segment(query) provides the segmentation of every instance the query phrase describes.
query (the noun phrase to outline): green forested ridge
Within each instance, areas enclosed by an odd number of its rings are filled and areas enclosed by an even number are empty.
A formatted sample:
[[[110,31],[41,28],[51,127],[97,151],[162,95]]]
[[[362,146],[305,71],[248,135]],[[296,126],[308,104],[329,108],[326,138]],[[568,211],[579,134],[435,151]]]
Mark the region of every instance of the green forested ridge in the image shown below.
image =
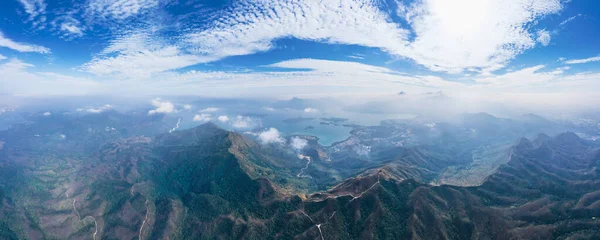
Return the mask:
[[[319,239],[530,239],[532,235],[559,239],[574,236],[597,236],[600,194],[598,172],[600,152],[597,143],[583,140],[570,132],[552,137],[540,135],[532,140],[506,141],[472,134],[471,130],[441,125],[449,131],[429,136],[407,137],[405,124],[389,122],[373,129],[356,126],[352,138],[329,147],[323,147],[312,139],[301,152],[276,145],[263,145],[246,136],[221,129],[210,123],[186,130],[147,136],[138,135],[137,129],[124,126],[121,135],[83,136],[89,130],[79,126],[80,137],[59,139],[50,134],[43,139],[14,137],[46,126],[23,127],[0,133],[0,139],[6,143],[0,155],[0,197],[2,204],[0,211],[0,237],[8,239],[89,239],[95,234],[102,239]],[[500,120],[494,129],[481,127],[480,131],[519,131],[505,120]],[[64,124],[82,124],[90,128],[95,123],[76,123],[63,120],[50,126],[54,129],[65,129]],[[464,187],[436,184],[446,182],[467,183],[474,179],[482,183]],[[312,157],[304,176],[297,175],[308,163],[297,154]],[[477,128],[477,121],[490,120],[489,116],[476,115],[473,126]],[[482,174],[476,178],[466,178],[471,174]],[[423,144],[434,139],[434,144]]]

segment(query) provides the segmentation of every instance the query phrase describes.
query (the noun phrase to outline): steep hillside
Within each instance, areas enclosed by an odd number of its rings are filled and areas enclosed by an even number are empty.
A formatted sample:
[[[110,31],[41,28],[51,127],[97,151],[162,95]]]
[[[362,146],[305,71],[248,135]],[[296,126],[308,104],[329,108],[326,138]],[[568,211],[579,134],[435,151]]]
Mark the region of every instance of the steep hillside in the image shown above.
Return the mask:
[[[397,126],[356,130],[355,138],[325,149],[308,136],[293,136],[306,139],[305,148],[294,149],[285,144],[261,144],[248,137],[224,130],[211,123],[188,129],[149,137],[124,134],[103,135],[90,133],[84,128],[99,129],[103,123],[62,121],[54,123],[51,132],[64,131],[68,126],[78,137],[54,139],[52,133],[42,137],[14,138],[43,128],[34,123],[0,134],[1,140],[6,143],[0,151],[0,237],[8,239],[454,239],[555,239],[599,237],[600,222],[596,218],[600,213],[600,148],[598,143],[583,140],[571,132],[551,137],[542,134],[532,141],[523,138],[515,143],[498,148],[477,146],[477,138],[462,130],[449,129],[433,141],[441,146],[417,144],[393,145],[406,137],[406,129]],[[432,180],[445,175],[449,166],[489,161],[496,158],[484,174],[478,176],[479,185],[468,187],[427,184]],[[356,146],[371,146],[367,155],[360,155]],[[30,151],[35,146],[44,146],[36,151]]]
[[[500,167],[498,171],[490,176],[480,186],[467,188],[444,186],[437,187],[425,186],[419,188],[411,194],[410,203],[415,213],[409,222],[415,239],[439,239],[443,238],[460,239],[579,239],[584,236],[586,240],[600,237],[600,222],[596,219],[600,213],[599,197],[600,185],[600,172],[598,168],[600,161],[600,149],[597,144],[585,141],[570,132],[551,138],[543,135],[533,141],[523,139],[515,146],[508,163]]]

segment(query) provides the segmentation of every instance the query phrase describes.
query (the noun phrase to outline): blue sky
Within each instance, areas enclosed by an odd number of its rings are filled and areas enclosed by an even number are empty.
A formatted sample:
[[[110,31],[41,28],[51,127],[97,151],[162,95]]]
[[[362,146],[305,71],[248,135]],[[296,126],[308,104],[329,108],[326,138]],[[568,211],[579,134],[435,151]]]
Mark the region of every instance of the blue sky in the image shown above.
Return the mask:
[[[196,95],[210,97],[261,97],[290,98],[295,96],[375,95],[401,92],[420,93],[440,90],[467,95],[546,94],[563,94],[565,98],[598,94],[600,81],[600,2],[579,0],[468,0],[448,1],[438,0],[404,1],[396,0],[246,1],[136,0],[5,0],[0,11],[0,94],[6,96],[43,96],[96,94],[161,95]]]

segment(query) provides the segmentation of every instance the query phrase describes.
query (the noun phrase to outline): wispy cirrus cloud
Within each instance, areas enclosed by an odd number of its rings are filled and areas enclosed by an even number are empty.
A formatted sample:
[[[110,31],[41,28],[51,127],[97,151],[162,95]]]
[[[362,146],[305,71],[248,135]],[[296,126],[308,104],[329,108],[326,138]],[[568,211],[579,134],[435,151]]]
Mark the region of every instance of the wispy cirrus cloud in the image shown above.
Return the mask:
[[[562,27],[568,23],[576,19],[577,18],[582,16],[582,14],[578,14],[573,16],[572,16],[566,19],[559,24],[559,27]]]
[[[329,3],[284,1],[280,3],[267,1],[244,1],[233,3],[234,12],[219,12],[223,17],[198,28],[189,28],[191,33],[178,32],[178,38],[166,40],[158,35],[147,34],[143,29],[136,33],[117,37],[107,48],[82,67],[84,71],[103,76],[123,76],[127,78],[147,78],[153,74],[181,68],[201,63],[208,63],[232,56],[251,54],[271,49],[273,40],[283,37],[292,37],[323,42],[361,45],[385,47],[385,43],[381,41],[382,35],[391,35],[384,38],[397,41],[406,37],[406,31],[398,28],[392,21],[373,4],[357,0],[341,3],[338,9],[330,9]],[[119,4],[106,8],[106,1],[91,2],[87,10],[103,16],[111,16],[118,12],[125,12],[123,18],[149,9],[156,5],[155,1],[141,1],[146,4],[132,0],[128,0],[129,4]],[[300,19],[297,19],[299,10],[307,14]],[[348,11],[356,11],[355,16],[347,16]],[[243,19],[235,16],[246,15]],[[374,30],[378,34],[371,34]],[[349,39],[346,35],[353,35]]]
[[[210,107],[200,110],[200,112],[216,112],[220,110],[221,109],[213,107]]]
[[[507,87],[524,86],[545,83],[553,79],[562,72],[550,72],[540,71],[546,67],[545,65],[538,65],[530,67],[511,72],[501,75],[497,75],[485,77],[477,78],[475,82],[487,85],[491,85],[495,86]]]
[[[396,58],[410,60],[431,70],[458,73],[466,70],[487,73],[503,68],[513,58],[536,45],[547,46],[551,40],[551,34],[546,29],[533,29],[539,19],[558,12],[563,8],[562,0],[540,0],[536,1],[508,0],[461,0],[452,2],[433,0],[415,1],[409,4],[398,0],[396,10],[384,12],[378,3],[364,0],[334,1],[253,1],[245,0],[232,3],[229,7],[216,11],[200,25],[182,23],[186,29],[170,31],[168,39],[158,34],[150,34],[141,27],[132,34],[117,36],[105,50],[83,66],[83,70],[102,76],[120,76],[128,78],[147,78],[151,75],[203,63],[213,62],[228,57],[266,52],[274,48],[277,40],[285,38],[293,38],[322,43],[352,45],[377,48]],[[87,11],[103,18],[123,20],[135,15],[140,15],[150,12],[159,5],[158,0],[126,0],[117,2],[102,0],[90,2]],[[64,29],[78,35],[76,25],[65,25]],[[358,59],[363,57],[351,54],[350,58]],[[152,23],[152,28],[166,27]],[[397,22],[398,15],[405,22]]]
[[[355,54],[356,55],[351,55],[347,56],[348,58],[357,59],[361,60],[364,59],[364,56]]]
[[[288,37],[327,43],[355,45],[378,48],[392,55],[410,59],[434,71],[459,72],[465,69],[473,68],[483,71],[491,71],[504,67],[506,63],[522,52],[535,46],[537,39],[544,46],[549,42],[549,34],[540,33],[539,38],[534,40],[535,32],[529,28],[539,19],[547,15],[559,12],[562,8],[562,0],[548,0],[532,1],[511,0],[507,1],[497,0],[482,1],[478,0],[444,1],[431,0],[415,1],[408,5],[399,1],[396,13],[408,23],[406,27],[391,20],[391,16],[376,6],[373,2],[355,0],[351,1],[298,2],[294,1],[243,1],[220,13],[221,17],[205,29],[184,35],[183,39],[190,44],[195,54],[206,56],[216,59],[267,51],[273,48],[275,40]]]
[[[82,36],[83,34],[83,32],[81,28],[75,24],[73,23],[62,23],[60,26],[60,30],[67,33],[68,34],[76,36]]]
[[[462,83],[448,81],[440,77],[427,75],[421,76],[410,76],[390,70],[370,65],[326,60],[310,59],[300,59],[280,62],[270,65],[276,71],[256,72],[216,72],[191,71],[183,73],[163,73],[155,76],[171,83],[168,87],[174,87],[168,91],[183,93],[192,90],[191,86],[199,86],[193,89],[196,94],[203,94],[217,97],[226,95],[231,96],[267,96],[280,97],[292,95],[308,95],[322,96],[322,94],[341,94],[359,91],[364,94],[369,94],[386,92],[395,93],[401,90],[416,92],[431,91],[442,88],[451,89],[465,87]],[[279,71],[279,67],[298,71]],[[328,71],[327,69],[339,69],[336,71]],[[181,84],[178,87],[174,83]],[[166,84],[163,90],[167,89]]]
[[[111,19],[122,20],[145,12],[146,10],[154,8],[158,6],[158,0],[117,0],[119,1],[111,0],[96,0],[88,2],[87,11],[89,15],[104,19]]]
[[[593,57],[582,59],[578,59],[564,60],[564,63],[567,64],[579,64],[593,62],[600,61],[600,56],[595,56],[597,57]]]
[[[34,18],[40,15],[45,13],[46,5],[43,0],[19,0],[19,1],[23,6],[27,14],[29,14],[31,18]]]
[[[19,0],[19,1],[22,5],[25,11],[29,16],[28,20],[32,22],[34,28],[35,27],[40,28],[44,28],[44,25],[46,21],[46,16],[45,16],[47,4],[42,0]]]
[[[164,44],[148,35],[143,33],[126,36],[115,40],[101,53],[97,55],[89,62],[82,66],[82,70],[101,76],[119,76],[128,78],[139,79],[147,78],[153,74],[184,67],[196,64],[205,61],[200,57],[182,52],[179,48],[173,45]]]
[[[35,52],[45,54],[50,53],[50,49],[47,48],[42,46],[32,44],[22,43],[16,42],[4,36],[4,35],[1,31],[0,34],[0,47],[5,47],[16,51],[23,52]]]
[[[197,54],[208,56],[219,59],[231,56],[244,55],[270,50],[274,47],[273,41],[281,38],[292,37],[305,40],[339,44],[350,44],[382,48],[389,52],[401,52],[407,42],[408,32],[400,27],[394,22],[372,2],[355,0],[343,1],[286,1],[241,1],[236,3],[230,8],[218,13],[221,17],[203,29],[184,35],[184,40],[191,45],[191,49]]]
[[[80,12],[76,9],[69,12],[58,14],[61,15],[51,21],[52,30],[58,32],[61,37],[66,40],[71,40],[75,38],[82,37],[84,34],[86,27],[82,21],[78,20],[75,16]]]
[[[34,65],[22,61],[16,58],[13,58],[4,63],[0,63],[0,73],[2,73],[0,78],[1,92],[15,96],[55,96],[59,95],[66,96],[73,96],[105,92],[107,85],[87,78],[77,77],[49,72],[36,72]]]
[[[143,93],[147,94],[166,95],[180,94],[199,95],[206,97],[260,97],[279,98],[292,96],[315,97],[346,97],[357,98],[358,96],[371,97],[390,95],[396,96],[400,90],[416,94],[441,90],[460,95],[475,95],[485,98],[495,98],[500,101],[504,101],[508,98],[517,99],[529,94],[527,101],[546,104],[561,104],[577,102],[581,106],[585,105],[589,107],[590,103],[580,96],[594,97],[594,90],[600,88],[599,73],[584,73],[566,74],[564,67],[552,69],[544,65],[533,66],[515,70],[507,73],[472,77],[473,83],[469,84],[452,82],[438,76],[406,76],[392,72],[366,72],[358,73],[352,69],[347,72],[294,71],[274,72],[209,72],[190,71],[183,73],[170,72],[158,74],[148,82],[133,84],[126,84],[122,81],[106,81],[100,82],[49,73],[33,73],[34,66],[12,58],[9,62],[0,63],[2,93],[11,95],[32,96],[92,94],[117,95]],[[233,128],[246,129],[258,126],[258,120],[250,117],[238,116],[227,119]],[[152,102],[155,107],[148,114],[176,112],[176,106],[170,102],[156,99]],[[314,65],[322,65],[328,62],[314,61]],[[512,96],[502,96],[503,93],[512,93]]]
[[[481,93],[501,94],[504,93],[552,93],[562,94],[561,99],[565,99],[568,96],[573,99],[584,100],[586,99],[577,96],[577,94],[595,92],[595,89],[600,88],[600,83],[596,80],[600,78],[600,73],[595,72],[567,74],[565,71],[570,69],[568,66],[555,68],[551,68],[545,65],[538,65],[520,69],[503,74],[476,78],[476,84],[470,86],[464,89],[466,91],[475,90]],[[557,102],[557,99],[539,99],[542,101],[553,102]]]
[[[97,81],[98,87],[91,88],[86,91],[103,91],[107,94],[128,94],[143,92],[147,94],[165,95],[180,94],[201,94],[208,97],[238,97],[242,96],[281,97],[292,95],[299,96],[313,95],[317,96],[352,93],[356,94],[359,89],[362,94],[372,94],[389,92],[395,93],[401,90],[416,92],[431,91],[442,88],[446,89],[461,88],[464,84],[448,81],[436,76],[409,76],[392,70],[364,64],[313,59],[297,59],[272,64],[270,71],[252,72],[210,71],[164,72],[149,76],[148,81],[122,81],[118,79],[102,81]],[[280,72],[280,68],[292,69]],[[208,109],[204,111],[215,111],[215,109]],[[334,71],[328,71],[328,69],[338,69]],[[16,84],[11,81],[7,84]]]
[[[558,111],[574,111],[577,109],[596,109],[596,101],[600,100],[600,96],[597,91],[600,87],[600,73],[595,72],[585,73],[565,74],[565,67],[555,68],[550,68],[544,65],[538,65],[517,70],[505,74],[495,75],[477,79],[475,84],[461,90],[461,95],[466,96],[475,96],[477,100],[487,99],[503,104],[510,101],[516,105],[532,109],[540,107],[548,108]]]
[[[364,64],[356,62],[346,61],[335,61],[319,59],[295,59],[276,63],[266,66],[269,67],[281,68],[298,69],[307,69],[314,70],[320,72],[362,72],[385,73],[392,73],[393,71],[387,68]]]

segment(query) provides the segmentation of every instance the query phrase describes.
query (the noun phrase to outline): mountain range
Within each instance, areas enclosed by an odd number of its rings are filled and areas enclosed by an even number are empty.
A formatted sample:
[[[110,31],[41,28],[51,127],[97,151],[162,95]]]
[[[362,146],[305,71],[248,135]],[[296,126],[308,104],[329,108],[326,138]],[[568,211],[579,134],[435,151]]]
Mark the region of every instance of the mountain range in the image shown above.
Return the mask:
[[[27,116],[29,121],[0,132],[0,238],[5,239],[591,239],[600,238],[600,167],[600,143],[583,139],[559,124],[533,115],[512,119],[499,118],[486,114],[466,114],[460,121],[431,123],[424,120],[388,120],[377,126],[354,126],[349,139],[323,147],[314,136],[292,135],[276,143],[261,143],[251,135],[222,129],[210,122],[188,129],[171,132],[161,117],[119,113],[111,111],[98,115],[70,116],[64,115],[42,120],[37,115]],[[293,138],[306,142],[302,148],[292,147]]]

